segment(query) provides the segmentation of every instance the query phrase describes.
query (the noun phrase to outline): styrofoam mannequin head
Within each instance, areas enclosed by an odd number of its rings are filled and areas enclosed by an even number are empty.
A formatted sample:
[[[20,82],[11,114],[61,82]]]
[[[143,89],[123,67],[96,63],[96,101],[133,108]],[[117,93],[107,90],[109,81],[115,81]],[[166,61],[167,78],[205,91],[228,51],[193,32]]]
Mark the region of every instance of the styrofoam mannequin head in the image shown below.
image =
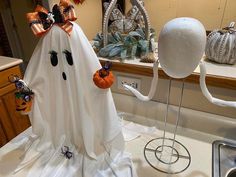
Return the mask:
[[[184,17],[178,18],[172,20],[165,24],[163,28],[160,33],[158,43],[158,52],[160,64],[162,68],[166,74],[173,78],[184,78],[190,75],[195,69],[198,65],[204,53],[206,41],[206,32],[204,26],[198,20],[191,18]]]

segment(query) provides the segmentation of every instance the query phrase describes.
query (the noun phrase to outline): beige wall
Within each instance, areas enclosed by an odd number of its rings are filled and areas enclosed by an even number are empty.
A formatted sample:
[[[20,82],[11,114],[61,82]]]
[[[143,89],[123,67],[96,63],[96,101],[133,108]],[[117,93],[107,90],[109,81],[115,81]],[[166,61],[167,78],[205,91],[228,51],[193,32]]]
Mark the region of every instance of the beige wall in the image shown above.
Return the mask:
[[[223,27],[227,25],[232,21],[236,20],[236,0],[218,0],[220,1],[212,0],[145,0],[145,6],[149,14],[152,26],[154,28],[159,32],[163,25],[168,21],[176,17],[186,16],[193,17],[199,19],[203,23],[207,30],[210,30]],[[77,21],[83,29],[89,39],[92,39],[98,31],[102,30],[102,19],[101,0],[85,0],[84,4],[80,5],[75,5],[78,17]],[[49,0],[50,4],[58,3],[60,0]],[[127,6],[127,10],[130,10],[130,5],[129,0],[126,0]]]
[[[232,21],[236,20],[236,0],[222,0],[218,1],[214,0],[165,0],[167,1],[161,0],[145,0],[145,6],[150,18],[152,26],[155,29],[159,32],[162,27],[165,23],[171,19],[178,17],[186,17],[186,16],[195,18],[201,21],[207,30],[211,30],[217,28],[221,28],[226,26]],[[128,9],[129,11],[130,6],[130,2],[126,0]]]

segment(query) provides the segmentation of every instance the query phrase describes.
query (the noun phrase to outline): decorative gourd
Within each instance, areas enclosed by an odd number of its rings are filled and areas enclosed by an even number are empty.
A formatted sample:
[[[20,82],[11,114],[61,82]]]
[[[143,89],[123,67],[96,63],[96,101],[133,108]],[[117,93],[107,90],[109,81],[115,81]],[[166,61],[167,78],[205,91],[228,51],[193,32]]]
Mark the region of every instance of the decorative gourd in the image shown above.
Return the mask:
[[[220,30],[215,30],[209,34],[207,38],[207,42],[205,51],[206,57],[210,60],[218,63],[231,64],[235,64],[236,62],[236,29],[234,28],[235,22],[231,22],[229,26]]]
[[[16,111],[20,111],[22,115],[23,114],[27,114],[31,111],[32,103],[33,100],[32,93],[25,94],[27,93],[16,92],[15,94],[16,110]]]
[[[16,112],[17,111],[21,112],[21,114],[28,114],[31,110],[34,94],[32,90],[27,86],[27,84],[16,75],[10,75],[8,78],[11,83],[15,83],[15,88],[16,86],[17,92],[15,94]]]
[[[114,77],[111,71],[109,71],[110,67],[110,62],[107,62],[103,68],[102,66],[102,69],[96,71],[96,72],[93,77],[93,80],[96,86],[102,89],[106,89],[111,87],[114,81]]]

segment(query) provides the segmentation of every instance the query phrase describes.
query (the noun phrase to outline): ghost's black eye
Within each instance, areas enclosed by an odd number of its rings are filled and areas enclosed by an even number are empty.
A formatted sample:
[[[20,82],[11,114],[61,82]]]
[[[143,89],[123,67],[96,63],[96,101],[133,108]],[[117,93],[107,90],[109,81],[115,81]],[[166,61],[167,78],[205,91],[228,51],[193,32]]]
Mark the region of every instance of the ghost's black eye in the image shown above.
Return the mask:
[[[51,56],[50,57],[51,62],[52,66],[56,66],[58,63],[58,61],[57,52],[56,52],[52,50],[52,51],[49,52]]]
[[[69,50],[64,50],[63,53],[65,54],[66,58],[67,61],[69,65],[73,65],[73,60],[71,52],[67,51]]]

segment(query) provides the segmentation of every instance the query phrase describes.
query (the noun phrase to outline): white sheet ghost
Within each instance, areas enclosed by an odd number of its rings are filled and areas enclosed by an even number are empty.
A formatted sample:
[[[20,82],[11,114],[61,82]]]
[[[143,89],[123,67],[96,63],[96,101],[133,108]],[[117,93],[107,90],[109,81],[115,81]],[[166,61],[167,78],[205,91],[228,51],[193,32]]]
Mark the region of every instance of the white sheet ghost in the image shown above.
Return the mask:
[[[123,153],[124,147],[124,142],[121,130],[121,123],[116,111],[110,89],[99,89],[93,82],[93,75],[101,66],[98,59],[89,42],[79,26],[75,23],[71,22],[73,25],[72,33],[69,35],[57,25],[53,25],[49,31],[41,38],[32,56],[25,73],[24,80],[34,93],[34,100],[32,110],[29,116],[32,124],[32,128],[34,135],[27,140],[16,143],[25,148],[20,162],[14,172],[15,176],[20,175],[24,171],[28,177],[36,176],[45,177],[95,177],[124,176],[128,177],[134,176],[131,160],[127,154]]]
[[[71,37],[55,24],[52,28],[40,41],[34,52],[26,71],[24,80],[35,94],[32,113],[30,115],[33,131],[37,135],[42,137],[41,142],[42,148],[45,147],[44,142],[49,142],[56,147],[59,145],[61,137],[65,136],[64,145],[74,144],[79,149],[84,149],[90,157],[95,158],[97,153],[103,144],[112,140],[120,133],[120,122],[117,115],[110,90],[104,90],[97,88],[93,82],[93,75],[97,70],[101,68],[100,64],[90,44],[79,27],[74,22]]]

